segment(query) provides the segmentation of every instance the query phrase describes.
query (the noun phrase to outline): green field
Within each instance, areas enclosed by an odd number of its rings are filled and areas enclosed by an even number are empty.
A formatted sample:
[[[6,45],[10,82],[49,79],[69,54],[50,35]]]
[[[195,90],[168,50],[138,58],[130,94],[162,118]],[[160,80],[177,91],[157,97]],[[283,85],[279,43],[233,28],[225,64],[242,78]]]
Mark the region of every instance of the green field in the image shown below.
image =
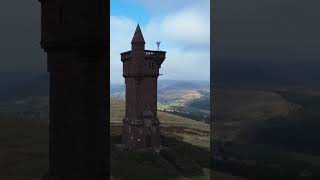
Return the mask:
[[[209,90],[194,90],[196,89],[190,90],[178,90],[174,89],[172,90],[166,90],[165,93],[160,93],[158,99],[158,109],[163,110],[165,110],[174,111],[174,115],[175,114],[196,120],[205,122],[209,123],[210,109],[210,94]]]

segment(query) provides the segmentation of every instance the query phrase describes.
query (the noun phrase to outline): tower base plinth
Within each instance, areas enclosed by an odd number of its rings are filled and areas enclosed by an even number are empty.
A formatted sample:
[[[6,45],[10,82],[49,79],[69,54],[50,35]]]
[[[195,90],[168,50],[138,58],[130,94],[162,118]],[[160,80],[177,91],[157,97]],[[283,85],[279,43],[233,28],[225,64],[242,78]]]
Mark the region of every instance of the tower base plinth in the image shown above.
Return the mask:
[[[135,150],[149,148],[159,148],[160,146],[160,130],[159,123],[155,122],[150,124],[143,123],[147,121],[145,120],[132,120],[124,119],[123,124],[123,128],[122,139],[123,143],[127,148],[131,150]]]

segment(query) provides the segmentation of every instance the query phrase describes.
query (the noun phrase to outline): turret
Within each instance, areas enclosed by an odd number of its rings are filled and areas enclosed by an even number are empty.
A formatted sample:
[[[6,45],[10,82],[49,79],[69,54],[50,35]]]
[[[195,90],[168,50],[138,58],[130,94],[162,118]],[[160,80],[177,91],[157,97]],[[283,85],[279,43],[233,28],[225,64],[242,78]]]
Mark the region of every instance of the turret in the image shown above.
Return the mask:
[[[134,52],[136,51],[140,51],[140,52],[145,50],[145,41],[139,24],[138,24],[135,31],[134,35],[131,42],[132,47],[132,51]]]
[[[125,116],[123,120],[123,136],[122,136],[124,144],[130,149],[153,148],[158,148],[160,145],[160,129],[159,125],[160,123],[157,117],[157,79],[159,75],[159,69],[165,58],[166,51],[155,51],[145,50],[145,42],[139,24],[135,31],[133,38],[131,42],[133,50],[121,53],[121,60],[123,63],[123,75],[125,79],[126,89],[126,109]]]

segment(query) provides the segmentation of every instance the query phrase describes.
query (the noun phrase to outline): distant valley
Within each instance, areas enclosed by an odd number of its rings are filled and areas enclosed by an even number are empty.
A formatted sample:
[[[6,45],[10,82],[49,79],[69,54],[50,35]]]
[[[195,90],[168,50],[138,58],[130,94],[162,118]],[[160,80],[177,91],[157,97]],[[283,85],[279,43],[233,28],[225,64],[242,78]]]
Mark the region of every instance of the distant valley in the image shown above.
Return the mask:
[[[28,118],[47,118],[48,114],[49,90],[49,78],[47,73],[42,75],[31,75],[27,78],[17,77],[11,83],[8,79],[6,82],[7,87],[0,92],[0,116],[14,116]],[[189,81],[167,80],[160,80],[158,86],[158,107],[160,111],[165,111],[169,113],[178,115],[204,122],[209,122],[210,106],[210,85],[208,81]],[[110,91],[110,96],[119,100],[124,100],[125,96],[125,90],[124,85],[115,84],[111,84]]]
[[[167,80],[160,80],[158,86],[158,108],[159,110],[182,116],[201,121],[209,123],[210,109],[210,83],[206,81],[189,81]],[[119,100],[125,100],[125,86],[118,84],[111,84],[110,91],[110,96]]]

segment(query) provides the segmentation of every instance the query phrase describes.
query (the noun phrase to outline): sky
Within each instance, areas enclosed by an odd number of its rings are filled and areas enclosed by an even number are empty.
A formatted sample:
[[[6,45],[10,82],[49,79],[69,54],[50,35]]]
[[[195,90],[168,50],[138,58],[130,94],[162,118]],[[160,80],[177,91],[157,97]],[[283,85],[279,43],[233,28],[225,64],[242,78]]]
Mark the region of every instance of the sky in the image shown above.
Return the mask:
[[[179,0],[175,1],[169,0],[111,0],[110,21],[111,35],[110,49],[111,57],[110,61],[111,69],[111,83],[123,83],[124,79],[122,76],[122,63],[120,59],[120,53],[131,49],[131,42],[136,26],[139,23],[146,42],[146,49],[157,50],[156,42],[161,41],[161,50],[167,51],[167,56],[160,70],[162,75],[160,79],[187,80],[195,80],[210,81],[210,0]]]
[[[123,82],[120,56],[121,52],[130,50],[130,42],[137,24],[139,21],[146,41],[146,47],[150,49],[156,49],[156,41],[162,41],[161,49],[167,51],[168,55],[161,69],[161,78],[174,79],[209,79],[209,67],[210,59],[214,57],[213,66],[235,78],[241,76],[241,73],[230,73],[229,69],[221,68],[220,64],[237,69],[239,63],[246,63],[251,66],[281,71],[289,71],[297,75],[309,74],[307,78],[313,77],[320,74],[317,67],[320,67],[320,22],[320,13],[319,9],[320,1],[312,0],[223,0],[213,1],[212,10],[214,26],[210,35],[209,20],[209,0],[111,0],[111,62],[111,82]],[[16,73],[23,72],[46,73],[46,55],[40,47],[40,3],[37,1],[1,0],[0,5],[0,74],[7,72]],[[208,42],[211,36],[214,40],[214,46]],[[215,47],[210,57],[209,48]],[[274,73],[268,70],[268,74]]]

